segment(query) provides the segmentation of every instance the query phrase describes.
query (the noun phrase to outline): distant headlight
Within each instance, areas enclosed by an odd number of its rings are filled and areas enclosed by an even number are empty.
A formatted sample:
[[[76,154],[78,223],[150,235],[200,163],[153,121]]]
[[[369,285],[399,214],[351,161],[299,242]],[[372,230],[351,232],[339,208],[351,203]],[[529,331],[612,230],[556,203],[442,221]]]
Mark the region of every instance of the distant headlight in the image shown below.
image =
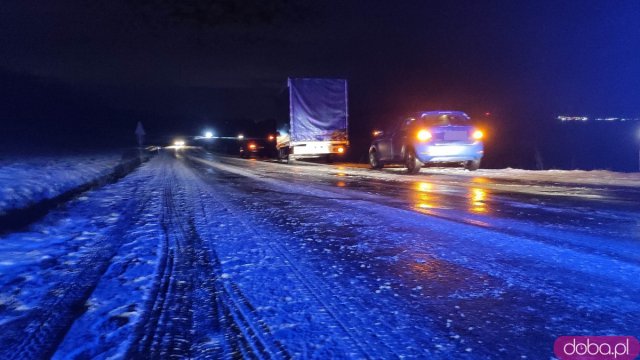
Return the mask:
[[[476,140],[480,140],[482,139],[484,135],[482,131],[480,130],[475,130],[472,135],[472,138]]]
[[[253,150],[256,149],[256,145],[254,144],[249,144],[248,148]]]
[[[181,140],[178,140],[174,141],[174,146],[179,147],[181,147],[185,145],[185,141]]]
[[[432,135],[430,131],[422,129],[424,130],[420,130],[417,135],[418,140],[422,141],[423,142],[429,141],[432,137]]]

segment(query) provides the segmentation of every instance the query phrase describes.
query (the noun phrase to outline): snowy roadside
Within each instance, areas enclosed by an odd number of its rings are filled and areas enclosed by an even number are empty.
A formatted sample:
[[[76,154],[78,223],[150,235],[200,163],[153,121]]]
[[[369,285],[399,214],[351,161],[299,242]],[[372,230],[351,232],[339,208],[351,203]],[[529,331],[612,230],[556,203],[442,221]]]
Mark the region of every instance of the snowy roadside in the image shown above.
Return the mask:
[[[430,168],[425,171],[426,173],[458,175],[472,177],[483,177],[495,179],[514,179],[528,181],[550,182],[572,184],[595,185],[623,186],[636,187],[640,186],[640,173],[624,173],[605,170],[593,170],[589,171],[581,170],[528,170],[508,168],[502,169],[482,169],[475,172],[471,172],[458,169],[438,168]]]
[[[603,170],[529,170],[509,168],[501,169],[482,169],[472,172],[459,168],[437,167],[429,167],[421,170],[420,175],[434,175],[457,176],[469,178],[483,178],[501,180],[516,180],[520,181],[552,183],[571,185],[617,186],[640,187],[640,173],[626,173]],[[365,173],[372,173],[369,169],[368,165],[344,163],[346,164],[337,164],[340,169],[360,174]],[[385,177],[385,175],[390,175],[397,176],[398,173],[404,173],[407,171],[402,167],[386,167],[381,172],[374,172],[375,176]]]
[[[29,231],[0,235],[0,325],[3,329],[0,339],[0,358],[44,358],[52,356],[56,350],[63,353],[63,358],[78,356],[110,356],[125,351],[128,344],[123,338],[132,332],[150,289],[157,262],[158,241],[161,231],[157,215],[161,209],[162,193],[154,189],[162,188],[163,174],[160,168],[150,163],[144,165],[119,182],[88,192],[51,212],[48,216],[30,226]],[[66,332],[71,334],[71,341],[62,341]],[[79,334],[75,331],[78,326],[84,330]],[[91,337],[94,332],[102,336]]]
[[[133,161],[131,157],[126,158],[119,152],[84,155],[52,156],[38,156],[9,159],[5,158],[0,160],[0,217],[14,210],[23,209],[45,200],[53,199],[63,194],[112,174],[119,165]]]
[[[306,177],[313,183],[322,177],[324,182],[330,176],[338,181],[337,186],[343,186],[353,182],[368,183],[372,181],[407,185],[412,187],[427,186],[457,186],[463,188],[472,187],[489,191],[495,194],[502,193],[517,193],[525,195],[584,200],[588,199],[616,202],[627,200],[617,195],[626,191],[637,191],[640,187],[640,173],[620,173],[601,170],[593,171],[576,171],[554,170],[537,171],[516,169],[483,169],[473,172],[457,168],[423,168],[419,174],[409,175],[403,167],[397,166],[386,167],[381,170],[372,170],[366,164],[340,163],[329,165],[302,161],[298,166],[290,166],[268,161],[250,161],[229,157],[203,153],[199,157],[211,160],[213,155],[222,163],[262,172],[266,178],[283,176]]]
[[[516,181],[531,183],[540,183],[570,186],[574,185],[640,187],[640,172],[627,173],[604,170],[529,170],[512,168],[496,169],[480,169],[476,171],[470,171],[457,167],[423,167],[419,174],[402,177],[398,176],[406,174],[406,168],[399,165],[387,165],[381,170],[372,170],[368,164],[354,163],[343,163],[327,164],[312,162],[299,161],[300,165],[305,166],[305,171],[321,173],[340,173],[348,175],[399,181],[413,181],[421,178],[436,175],[447,177],[458,177],[480,184],[489,179],[495,180]],[[221,155],[215,155],[223,160],[240,161],[238,158]],[[260,164],[275,165],[275,162],[261,160]]]

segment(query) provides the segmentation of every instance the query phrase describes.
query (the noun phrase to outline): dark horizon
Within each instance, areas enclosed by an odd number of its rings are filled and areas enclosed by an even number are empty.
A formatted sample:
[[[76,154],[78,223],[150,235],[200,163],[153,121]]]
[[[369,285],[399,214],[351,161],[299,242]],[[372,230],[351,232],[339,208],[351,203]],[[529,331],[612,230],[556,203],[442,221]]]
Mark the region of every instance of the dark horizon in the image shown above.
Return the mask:
[[[4,57],[0,63],[0,116],[9,146],[74,147],[133,146],[135,123],[142,121],[151,140],[161,141],[177,135],[197,135],[206,128],[233,134],[248,128],[267,128],[273,120],[288,115],[280,99],[288,76],[337,77],[349,80],[350,133],[358,161],[372,129],[383,127],[404,114],[425,109],[452,109],[466,111],[487,127],[494,153],[487,155],[487,166],[531,166],[531,148],[540,147],[548,153],[561,153],[563,139],[544,134],[557,128],[556,115],[640,116],[640,68],[634,63],[640,54],[640,5],[636,2],[559,4],[549,1],[526,4],[503,3],[490,6],[464,0],[445,4],[411,1],[398,5],[383,1],[362,5],[355,1],[326,4],[280,1],[254,4],[235,1],[149,1],[142,3],[123,1],[86,5],[76,1],[44,5],[33,1],[10,1],[0,14]],[[629,125],[609,124],[617,138],[624,138]],[[611,164],[613,169],[635,170],[623,161]],[[621,145],[627,149],[636,146],[632,137]],[[209,5],[220,7],[215,16],[205,10]],[[576,142],[586,141],[592,135],[586,130]],[[601,126],[585,125],[596,130]]]

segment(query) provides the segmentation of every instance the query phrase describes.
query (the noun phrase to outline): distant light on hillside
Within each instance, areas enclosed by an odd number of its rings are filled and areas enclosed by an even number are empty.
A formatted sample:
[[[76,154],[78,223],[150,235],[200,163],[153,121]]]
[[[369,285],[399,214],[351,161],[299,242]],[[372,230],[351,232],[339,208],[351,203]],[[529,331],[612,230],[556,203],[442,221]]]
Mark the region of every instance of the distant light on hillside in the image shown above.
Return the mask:
[[[563,121],[578,121],[585,122],[590,120],[595,121],[606,121],[610,122],[617,121],[640,121],[640,118],[636,117],[637,118],[621,117],[604,117],[590,118],[586,116],[570,116],[560,115],[562,116],[557,116],[557,120]]]
[[[561,121],[587,121],[589,120],[588,117],[584,116],[558,116],[557,119]]]

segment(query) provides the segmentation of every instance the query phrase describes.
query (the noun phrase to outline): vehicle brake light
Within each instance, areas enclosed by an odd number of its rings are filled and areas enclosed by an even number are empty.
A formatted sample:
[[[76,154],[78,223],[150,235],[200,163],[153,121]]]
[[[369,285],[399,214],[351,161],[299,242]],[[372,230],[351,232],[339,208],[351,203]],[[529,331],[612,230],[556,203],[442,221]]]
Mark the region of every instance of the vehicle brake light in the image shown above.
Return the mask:
[[[480,130],[475,130],[472,135],[472,138],[476,140],[480,140],[482,139],[484,135],[482,131]]]
[[[427,130],[423,130],[420,130],[417,135],[418,140],[425,142],[430,140],[432,138],[432,134]]]

